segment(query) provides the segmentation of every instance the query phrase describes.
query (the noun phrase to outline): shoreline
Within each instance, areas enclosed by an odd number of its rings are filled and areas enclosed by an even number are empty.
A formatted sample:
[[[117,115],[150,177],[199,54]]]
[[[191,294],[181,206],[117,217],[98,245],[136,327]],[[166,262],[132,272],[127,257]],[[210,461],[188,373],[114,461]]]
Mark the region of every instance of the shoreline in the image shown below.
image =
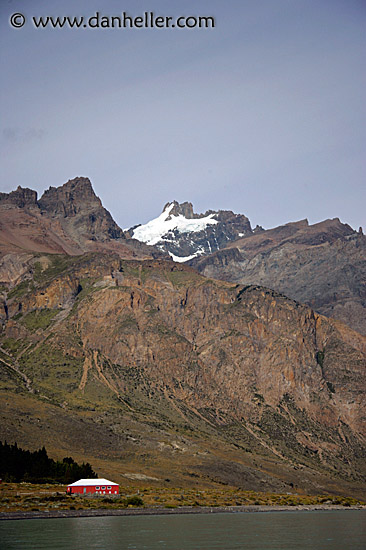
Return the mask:
[[[244,506],[192,507],[170,508],[138,508],[116,509],[97,509],[91,510],[87,509],[73,510],[26,511],[10,512],[0,512],[0,521],[13,520],[47,519],[70,518],[95,517],[122,516],[145,516],[199,514],[224,513],[252,513],[310,511],[337,511],[366,510],[366,505],[347,506],[337,505],[314,505],[292,506],[248,505]]]

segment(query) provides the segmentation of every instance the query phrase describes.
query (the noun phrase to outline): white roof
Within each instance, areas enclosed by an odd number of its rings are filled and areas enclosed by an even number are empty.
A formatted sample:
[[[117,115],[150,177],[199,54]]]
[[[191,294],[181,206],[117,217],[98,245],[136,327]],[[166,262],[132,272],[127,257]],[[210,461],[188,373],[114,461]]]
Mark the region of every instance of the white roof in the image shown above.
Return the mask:
[[[67,486],[90,486],[113,485],[117,485],[119,484],[110,481],[103,478],[100,478],[96,479],[81,479]]]

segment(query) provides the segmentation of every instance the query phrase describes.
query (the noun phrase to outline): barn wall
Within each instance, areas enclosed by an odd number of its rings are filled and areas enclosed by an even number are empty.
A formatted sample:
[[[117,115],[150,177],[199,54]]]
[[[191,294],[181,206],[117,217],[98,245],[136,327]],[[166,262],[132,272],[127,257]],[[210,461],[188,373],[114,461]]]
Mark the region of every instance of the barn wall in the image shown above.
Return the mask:
[[[80,486],[72,487],[68,486],[67,488],[67,492],[71,494],[100,494],[100,495],[119,494],[119,486],[117,485],[111,485],[111,489],[107,489],[107,485],[106,488],[102,490],[103,489],[96,490],[95,486]],[[84,488],[86,489],[85,493],[84,492]]]

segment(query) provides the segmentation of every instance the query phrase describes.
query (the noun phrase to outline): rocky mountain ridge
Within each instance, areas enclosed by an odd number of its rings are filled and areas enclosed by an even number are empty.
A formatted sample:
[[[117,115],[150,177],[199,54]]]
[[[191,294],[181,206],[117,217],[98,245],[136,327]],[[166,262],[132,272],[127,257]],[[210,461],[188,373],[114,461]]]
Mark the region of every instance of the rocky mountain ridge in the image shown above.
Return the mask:
[[[366,238],[361,231],[357,232],[336,218],[312,225],[305,220],[262,232],[231,243],[227,247],[215,253],[190,262],[198,271],[207,276],[243,284],[260,284],[282,293],[291,298],[307,304],[320,313],[340,320],[361,333],[366,335]]]
[[[9,193],[0,193],[0,282],[15,282],[32,268],[33,254],[38,253],[64,254],[73,256],[92,251],[106,253],[116,253],[122,258],[152,258],[165,256],[160,251],[132,238],[120,228],[95,194],[88,178],[78,177],[57,188],[51,186],[38,200],[36,191],[20,187]]]

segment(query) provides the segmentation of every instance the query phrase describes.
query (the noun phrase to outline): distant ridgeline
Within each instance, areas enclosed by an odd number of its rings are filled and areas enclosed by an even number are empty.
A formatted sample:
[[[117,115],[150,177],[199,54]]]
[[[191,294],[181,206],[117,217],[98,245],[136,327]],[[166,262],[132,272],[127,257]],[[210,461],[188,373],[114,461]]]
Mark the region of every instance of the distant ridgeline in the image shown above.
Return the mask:
[[[66,457],[61,461],[55,461],[48,457],[45,447],[37,451],[32,452],[18,448],[17,444],[11,445],[0,442],[0,477],[3,481],[10,482],[19,482],[24,481],[36,483],[48,483],[57,482],[67,484],[74,482],[81,478],[92,478],[97,476],[89,463],[78,464],[70,457]]]

